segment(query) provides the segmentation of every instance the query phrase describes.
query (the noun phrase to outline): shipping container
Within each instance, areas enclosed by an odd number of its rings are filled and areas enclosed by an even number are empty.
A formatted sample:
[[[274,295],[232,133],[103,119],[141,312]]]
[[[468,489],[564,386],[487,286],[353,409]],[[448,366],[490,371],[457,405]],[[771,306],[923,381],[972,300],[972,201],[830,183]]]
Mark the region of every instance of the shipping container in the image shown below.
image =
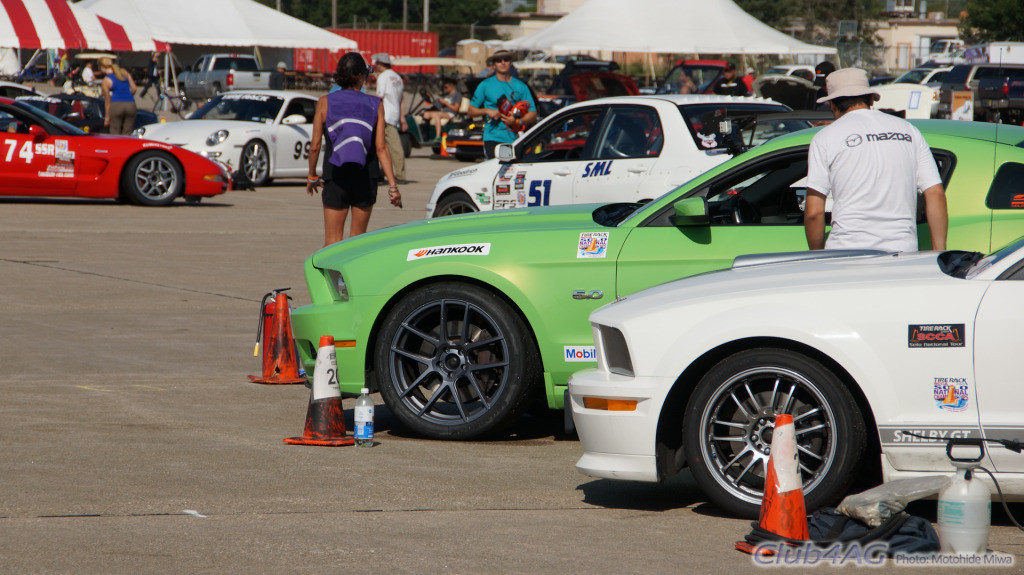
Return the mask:
[[[358,44],[358,51],[369,63],[373,54],[388,53],[392,58],[401,57],[432,57],[438,54],[438,34],[431,32],[400,30],[353,29],[329,29],[327,30],[354,41]],[[324,49],[294,49],[294,70],[304,72],[333,72],[344,50],[331,51]],[[396,66],[395,70],[401,73],[412,72],[434,73],[433,69],[408,68]]]

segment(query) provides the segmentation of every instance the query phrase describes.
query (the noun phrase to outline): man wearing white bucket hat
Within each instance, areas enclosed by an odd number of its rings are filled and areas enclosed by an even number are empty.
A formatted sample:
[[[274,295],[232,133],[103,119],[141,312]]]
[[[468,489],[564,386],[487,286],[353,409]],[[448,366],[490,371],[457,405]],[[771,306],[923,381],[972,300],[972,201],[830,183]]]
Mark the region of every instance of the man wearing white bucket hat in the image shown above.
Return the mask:
[[[945,250],[948,223],[945,194],[935,162],[928,145],[918,129],[905,120],[870,108],[880,95],[869,86],[867,73],[863,69],[847,68],[830,73],[826,78],[827,96],[817,99],[818,103],[829,103],[836,121],[815,135],[810,146],[804,220],[809,249],[877,249],[889,251],[917,251],[917,194],[923,194],[933,250]],[[825,205],[828,195],[833,199],[831,231],[825,239]]]

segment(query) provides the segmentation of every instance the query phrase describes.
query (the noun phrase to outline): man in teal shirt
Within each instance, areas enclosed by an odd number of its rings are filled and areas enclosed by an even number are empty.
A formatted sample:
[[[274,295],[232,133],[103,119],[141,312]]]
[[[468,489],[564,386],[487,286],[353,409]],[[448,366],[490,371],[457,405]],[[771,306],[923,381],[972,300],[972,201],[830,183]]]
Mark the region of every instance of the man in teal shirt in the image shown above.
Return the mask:
[[[493,75],[480,83],[476,89],[469,108],[469,116],[488,116],[484,128],[483,141],[485,158],[489,159],[494,157],[494,151],[497,144],[514,142],[521,130],[532,125],[537,119],[536,104],[527,85],[511,75],[512,53],[505,50],[500,50],[488,58],[488,63],[494,62],[495,70]],[[528,103],[528,111],[519,117],[513,114],[513,107],[520,101]]]

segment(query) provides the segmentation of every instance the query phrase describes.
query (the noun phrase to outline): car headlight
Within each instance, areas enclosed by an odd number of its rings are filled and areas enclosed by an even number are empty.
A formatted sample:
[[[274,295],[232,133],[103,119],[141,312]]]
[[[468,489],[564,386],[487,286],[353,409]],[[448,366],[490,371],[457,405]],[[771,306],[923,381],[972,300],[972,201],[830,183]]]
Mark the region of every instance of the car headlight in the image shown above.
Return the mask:
[[[332,295],[336,301],[343,302],[348,301],[349,297],[346,284],[341,272],[329,268],[326,272],[332,291]]]
[[[132,131],[130,135],[138,138],[142,138],[145,135],[146,131],[145,127],[139,127]]]
[[[605,365],[609,372],[633,378],[634,372],[629,351],[624,337],[621,331],[609,326],[596,324],[599,339],[598,346],[602,354]]]
[[[228,130],[218,130],[209,136],[206,141],[206,146],[214,146],[219,144],[223,142],[228,138],[229,134]]]
[[[466,134],[466,130],[462,128],[452,128],[448,133],[449,137],[464,137]]]

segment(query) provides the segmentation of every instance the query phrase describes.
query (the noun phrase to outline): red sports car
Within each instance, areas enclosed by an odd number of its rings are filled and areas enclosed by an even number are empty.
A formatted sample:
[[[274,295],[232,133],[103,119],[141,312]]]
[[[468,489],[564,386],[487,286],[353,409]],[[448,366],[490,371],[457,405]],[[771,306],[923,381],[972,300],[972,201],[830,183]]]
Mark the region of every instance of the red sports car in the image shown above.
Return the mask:
[[[229,177],[220,165],[197,154],[175,146],[124,136],[89,134],[55,117],[22,102],[0,97],[0,196],[30,196],[116,198],[147,206],[170,205],[178,195],[193,203],[204,197],[222,194],[228,189]]]

